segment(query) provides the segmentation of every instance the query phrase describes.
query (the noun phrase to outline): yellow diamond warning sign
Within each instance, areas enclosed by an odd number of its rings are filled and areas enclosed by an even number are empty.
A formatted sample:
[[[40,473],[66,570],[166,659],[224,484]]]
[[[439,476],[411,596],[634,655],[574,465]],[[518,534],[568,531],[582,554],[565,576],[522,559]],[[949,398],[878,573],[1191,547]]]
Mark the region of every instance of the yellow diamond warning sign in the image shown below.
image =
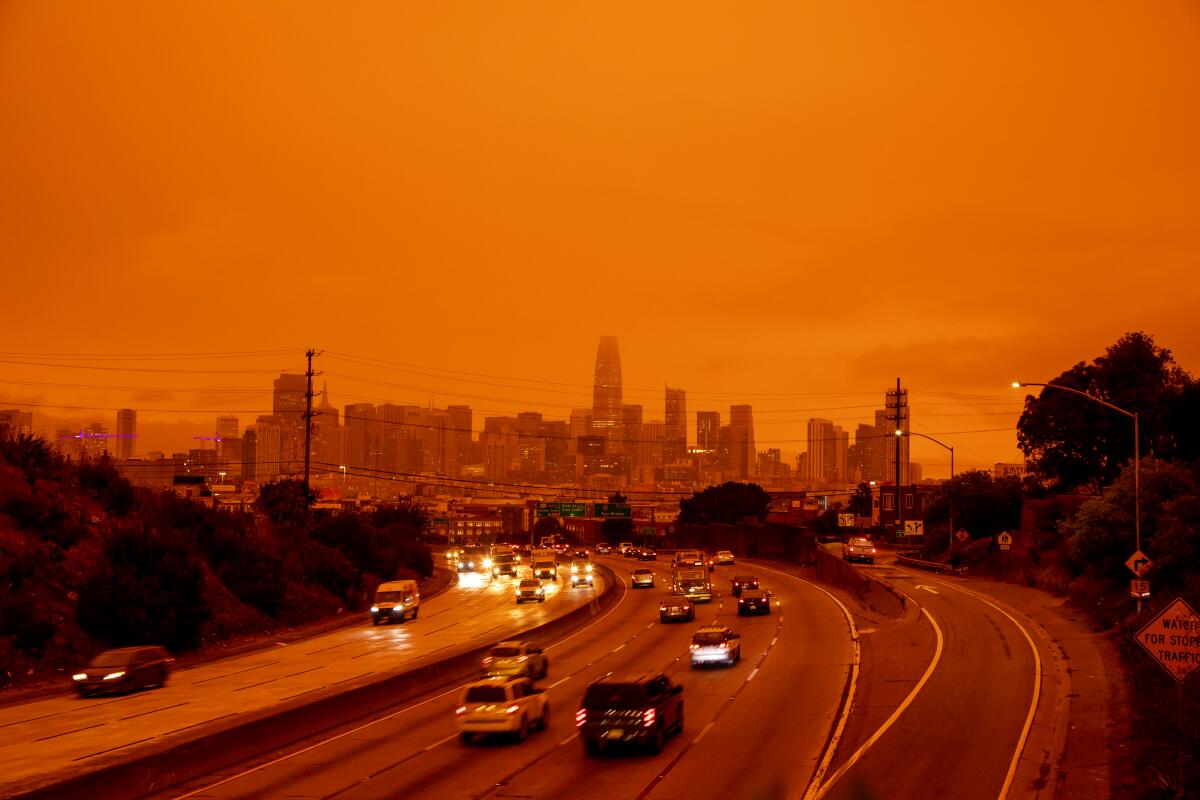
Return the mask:
[[[1139,631],[1135,637],[1139,644],[1178,682],[1182,682],[1194,671],[1200,667],[1200,616],[1183,600],[1177,598]]]

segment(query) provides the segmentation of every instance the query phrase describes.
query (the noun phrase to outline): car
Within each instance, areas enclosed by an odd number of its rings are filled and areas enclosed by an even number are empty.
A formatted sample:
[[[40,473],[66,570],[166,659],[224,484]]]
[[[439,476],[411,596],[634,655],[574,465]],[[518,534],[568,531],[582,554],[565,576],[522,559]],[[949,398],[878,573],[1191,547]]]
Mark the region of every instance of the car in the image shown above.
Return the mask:
[[[545,730],[549,726],[550,714],[549,698],[543,689],[535,687],[528,678],[493,677],[469,684],[463,689],[455,712],[456,722],[462,743],[470,744],[476,736],[500,733],[513,734],[520,741],[525,740],[531,729]]]
[[[732,552],[728,550],[718,550],[713,559],[716,565],[735,565],[735,558]]]
[[[490,677],[497,676],[523,676],[532,679],[545,677],[548,670],[548,658],[540,647],[530,642],[513,640],[501,642],[492,647],[481,663],[481,675]]]
[[[582,559],[576,559],[571,562],[569,569],[571,577],[571,584],[573,588],[582,585],[593,586],[593,566],[589,561]]]
[[[690,622],[695,620],[695,605],[688,596],[678,593],[674,593],[667,596],[660,604],[660,622],[665,623],[676,620],[681,620]]]
[[[632,571],[632,584],[633,588],[653,588],[655,584],[655,576],[653,571],[647,568],[639,568]]]
[[[590,558],[590,552],[585,548],[578,548],[574,550],[573,554],[573,558],[586,559]]]
[[[653,561],[657,559],[657,553],[654,548],[644,547],[639,549],[637,556],[638,560],[647,561]]]
[[[596,554],[601,555],[610,555],[612,551],[611,545],[605,542],[601,542],[596,545],[595,550]]]
[[[458,548],[451,548],[446,551],[445,555],[445,559],[452,564],[457,564],[462,555],[462,550]]]
[[[719,625],[708,625],[700,628],[693,634],[690,646],[691,665],[693,668],[718,663],[734,666],[740,661],[740,636],[727,627]]]
[[[662,752],[668,735],[682,734],[684,723],[683,688],[663,673],[642,673],[616,676],[610,675],[589,684],[575,716],[575,721],[585,752],[590,755],[598,754],[614,744],[647,744],[656,752]]]
[[[521,580],[516,589],[515,594],[515,598],[518,605],[527,601],[545,602],[545,590],[542,584],[542,581],[536,578],[527,578]]]
[[[740,596],[743,590],[748,589],[759,589],[759,583],[757,577],[750,575],[735,575],[731,582],[731,593],[735,596]]]
[[[115,649],[103,652],[94,657],[82,670],[73,675],[73,687],[81,697],[99,693],[118,692],[125,693],[147,687],[162,687],[167,680],[173,659],[162,646],[138,646]]]
[[[377,588],[375,598],[370,610],[373,624],[377,625],[397,620],[402,622],[407,618],[416,619],[419,613],[420,597],[418,583],[413,580],[400,580],[380,583]]]
[[[752,614],[771,614],[771,607],[772,597],[770,592],[764,589],[752,588],[745,588],[738,599],[738,613],[740,617]]]
[[[876,551],[873,541],[868,537],[850,537],[843,545],[842,558],[848,562],[857,560],[873,564]]]

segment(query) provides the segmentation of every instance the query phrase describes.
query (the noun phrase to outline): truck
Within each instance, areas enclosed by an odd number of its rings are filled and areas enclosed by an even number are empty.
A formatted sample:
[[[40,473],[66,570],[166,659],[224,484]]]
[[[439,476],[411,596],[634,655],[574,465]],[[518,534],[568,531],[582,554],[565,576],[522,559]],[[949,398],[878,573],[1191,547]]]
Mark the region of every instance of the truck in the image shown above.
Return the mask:
[[[420,596],[417,582],[412,580],[399,580],[380,583],[377,588],[373,604],[370,609],[373,625],[395,621],[402,621],[406,618],[416,619],[419,611]]]
[[[672,591],[686,596],[694,602],[707,602],[712,600],[712,589],[707,568],[703,566],[696,566],[683,562],[676,562],[672,568]]]
[[[516,577],[519,563],[519,557],[513,553],[494,553],[491,559],[492,563],[491,570],[493,577],[505,576]]]
[[[542,580],[557,581],[557,563],[551,558],[548,559],[544,558],[540,559],[535,556],[532,566],[533,577]]]

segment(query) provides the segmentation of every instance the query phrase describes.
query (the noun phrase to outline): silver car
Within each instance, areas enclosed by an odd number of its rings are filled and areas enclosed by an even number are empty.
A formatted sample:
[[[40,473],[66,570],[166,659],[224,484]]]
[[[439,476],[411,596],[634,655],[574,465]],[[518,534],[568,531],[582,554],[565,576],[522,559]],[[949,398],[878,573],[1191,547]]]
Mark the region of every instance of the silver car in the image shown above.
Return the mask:
[[[740,661],[740,635],[721,625],[709,625],[700,628],[693,636],[690,647],[691,667],[695,667],[713,664],[724,664],[732,667]]]
[[[481,672],[484,676],[523,676],[532,679],[545,677],[548,669],[548,659],[540,647],[529,642],[519,641],[507,641],[496,644],[482,661]]]

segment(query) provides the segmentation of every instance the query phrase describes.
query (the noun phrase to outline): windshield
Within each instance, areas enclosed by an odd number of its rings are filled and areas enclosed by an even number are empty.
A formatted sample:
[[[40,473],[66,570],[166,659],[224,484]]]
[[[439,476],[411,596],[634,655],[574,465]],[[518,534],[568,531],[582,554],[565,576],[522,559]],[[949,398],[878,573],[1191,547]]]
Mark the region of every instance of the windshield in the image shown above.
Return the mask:
[[[110,652],[100,654],[93,659],[90,666],[101,667],[125,666],[131,663],[134,654],[130,652]]]
[[[521,656],[521,648],[511,647],[496,647],[491,650],[490,655],[499,658],[509,658]]]
[[[645,694],[640,684],[594,684],[588,687],[584,700],[584,705],[588,707],[615,708],[641,708],[645,703]]]
[[[692,642],[702,646],[712,646],[719,645],[727,640],[726,634],[722,633],[698,633],[693,635]]]
[[[502,703],[506,701],[506,693],[503,687],[497,686],[475,686],[468,689],[466,699],[467,702],[481,703]]]
[[[874,545],[870,539],[862,538],[855,538],[850,540],[850,544],[854,546],[859,546],[870,547]]]
[[[407,593],[402,591],[383,591],[377,593],[376,600],[378,602],[400,602],[409,598],[411,596]]]
[[[535,579],[523,579],[520,584],[520,588],[524,589],[528,589],[539,588],[541,585],[541,583]]]

